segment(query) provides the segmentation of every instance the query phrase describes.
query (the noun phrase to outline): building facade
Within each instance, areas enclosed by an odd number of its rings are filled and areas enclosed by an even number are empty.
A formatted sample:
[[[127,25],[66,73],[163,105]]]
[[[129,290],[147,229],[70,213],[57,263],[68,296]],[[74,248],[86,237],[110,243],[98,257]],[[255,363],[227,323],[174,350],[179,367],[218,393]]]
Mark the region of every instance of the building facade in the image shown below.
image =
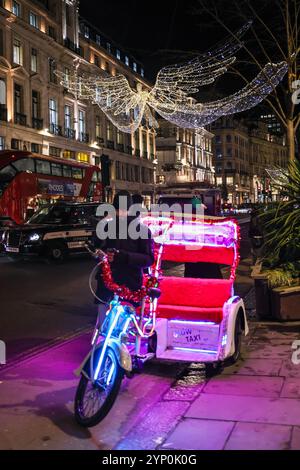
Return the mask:
[[[157,170],[156,175],[157,191],[162,192],[168,192],[174,189],[179,189],[186,190],[213,186],[215,181],[214,175],[212,145],[213,134],[203,128],[196,130],[182,129],[165,121],[160,119],[158,128],[156,141],[157,155]]]
[[[140,192],[150,199],[153,193],[156,151],[155,142],[155,130],[144,123],[134,135],[119,132],[96,105],[77,100],[61,86],[55,72],[60,70],[67,75],[72,73],[75,61],[79,60],[82,71],[89,73],[107,73],[114,75],[120,73],[126,76],[133,89],[139,84],[144,89],[149,89],[149,84],[145,79],[142,65],[85,20],[79,16],[79,2],[75,0],[0,0],[0,149],[23,149],[38,153],[100,165],[100,155],[107,155],[111,163],[111,181],[107,191],[107,200],[111,199],[116,190],[127,188],[134,192]]]
[[[269,200],[277,200],[278,192],[272,185],[267,169],[277,167],[286,167],[288,160],[287,149],[284,136],[271,134],[267,124],[262,121],[248,121],[231,117],[224,117],[212,124],[211,128],[215,135],[214,144],[214,160],[216,183],[222,190],[222,198],[236,205],[248,202],[265,202]]]

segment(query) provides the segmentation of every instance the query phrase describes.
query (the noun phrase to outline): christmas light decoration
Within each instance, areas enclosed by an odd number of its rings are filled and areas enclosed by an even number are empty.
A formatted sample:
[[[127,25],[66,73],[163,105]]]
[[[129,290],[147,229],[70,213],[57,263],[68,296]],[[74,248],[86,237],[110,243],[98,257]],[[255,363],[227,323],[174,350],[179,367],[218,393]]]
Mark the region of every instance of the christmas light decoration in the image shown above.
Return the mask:
[[[178,101],[171,104],[160,102],[157,104],[153,102],[153,107],[161,116],[179,127],[197,129],[205,126],[222,116],[233,114],[252,108],[265,99],[275,88],[283,78],[287,71],[287,65],[285,61],[277,64],[268,63],[262,71],[246,86],[242,90],[223,99],[206,103],[192,103],[189,97],[183,98],[181,104]]]
[[[126,286],[117,284],[113,279],[110,265],[106,258],[101,261],[99,265],[101,269],[101,275],[106,288],[112,292],[116,294],[121,298],[130,301],[138,303],[146,296],[149,294],[151,288],[158,287],[159,281],[157,277],[148,275],[144,275],[144,284],[139,290],[133,291]]]
[[[288,183],[288,176],[287,171],[285,168],[281,168],[279,167],[277,168],[267,168],[265,169],[267,173],[270,177],[273,184],[277,186],[281,186]]]
[[[159,71],[154,87],[150,90],[143,90],[142,85],[138,82],[136,91],[132,89],[126,77],[122,75],[90,77],[78,74],[77,67],[71,78],[60,74],[61,84],[79,99],[87,99],[98,105],[112,123],[121,131],[129,133],[135,132],[145,118],[150,127],[156,127],[157,123],[151,109],[170,122],[182,128],[198,129],[209,124],[222,116],[237,113],[251,108],[255,106],[269,95],[283,78],[287,71],[287,62],[281,62],[277,64],[268,63],[263,69],[249,84],[239,91],[223,99],[205,103],[200,103],[188,95],[198,92],[199,87],[213,83],[216,79],[227,71],[229,67],[236,59],[234,54],[244,45],[240,39],[251,26],[251,22],[247,22],[231,39],[212,50],[186,63],[179,65],[166,66]]]
[[[97,77],[82,73],[79,72],[79,68],[81,63],[80,59],[75,59],[73,62],[73,68],[72,72],[68,71],[62,71],[56,70],[54,73],[59,79],[61,85],[78,100],[93,100],[95,93],[93,84]]]

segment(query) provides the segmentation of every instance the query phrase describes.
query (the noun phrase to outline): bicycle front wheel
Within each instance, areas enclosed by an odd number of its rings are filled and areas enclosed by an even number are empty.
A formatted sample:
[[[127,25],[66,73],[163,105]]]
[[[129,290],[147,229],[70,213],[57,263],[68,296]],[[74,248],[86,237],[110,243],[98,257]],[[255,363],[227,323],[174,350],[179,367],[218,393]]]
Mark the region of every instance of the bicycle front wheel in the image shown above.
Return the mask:
[[[123,371],[119,364],[118,360],[114,351],[112,348],[108,347],[106,351],[105,356],[96,381],[94,383],[84,375],[82,373],[77,389],[75,399],[75,419],[81,426],[88,427],[94,426],[101,422],[109,412],[113,405],[117,397],[121,384],[123,376]]]

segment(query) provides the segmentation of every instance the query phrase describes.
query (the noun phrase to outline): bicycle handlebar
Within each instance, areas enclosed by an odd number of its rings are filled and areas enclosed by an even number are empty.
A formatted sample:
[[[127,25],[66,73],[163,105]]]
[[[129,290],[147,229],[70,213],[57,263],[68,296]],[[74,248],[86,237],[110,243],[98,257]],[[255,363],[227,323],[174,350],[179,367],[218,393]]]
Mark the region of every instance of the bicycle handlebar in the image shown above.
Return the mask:
[[[97,249],[94,251],[91,249],[89,244],[88,243],[84,243],[86,244],[84,245],[86,249],[91,255],[94,258],[99,258],[103,259],[106,255],[106,253],[100,249]]]

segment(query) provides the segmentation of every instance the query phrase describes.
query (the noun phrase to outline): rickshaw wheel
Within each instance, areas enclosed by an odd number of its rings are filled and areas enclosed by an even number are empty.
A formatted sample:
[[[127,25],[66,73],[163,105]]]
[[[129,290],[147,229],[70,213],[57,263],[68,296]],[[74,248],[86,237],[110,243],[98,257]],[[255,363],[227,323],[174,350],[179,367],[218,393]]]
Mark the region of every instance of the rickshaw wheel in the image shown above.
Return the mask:
[[[205,369],[206,377],[209,378],[210,378],[222,372],[224,366],[222,361],[216,361],[218,362],[206,363],[205,365]]]
[[[242,341],[242,336],[243,330],[241,313],[239,312],[237,315],[235,323],[234,338],[234,344],[235,348],[234,353],[231,357],[229,357],[227,361],[226,361],[228,365],[232,365],[237,362],[238,359],[240,358]]]
[[[123,377],[123,370],[120,366],[114,350],[108,346],[106,354],[96,382],[92,383],[86,376],[82,374],[77,388],[74,403],[75,419],[82,427],[91,427],[96,425],[104,419],[111,409],[118,395]]]

